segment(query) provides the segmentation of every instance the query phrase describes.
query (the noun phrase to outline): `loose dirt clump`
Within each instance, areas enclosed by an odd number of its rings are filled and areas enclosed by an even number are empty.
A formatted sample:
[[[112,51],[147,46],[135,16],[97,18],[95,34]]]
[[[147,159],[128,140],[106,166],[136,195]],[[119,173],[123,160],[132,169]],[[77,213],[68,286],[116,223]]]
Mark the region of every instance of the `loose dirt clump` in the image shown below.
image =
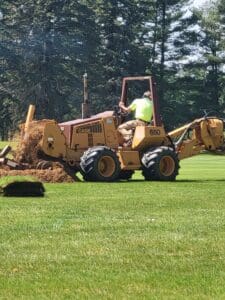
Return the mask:
[[[30,167],[34,167],[37,165],[39,158],[39,153],[41,149],[39,143],[41,140],[43,136],[44,127],[45,125],[49,120],[42,120],[40,121],[32,121],[29,126],[29,131],[25,135],[23,126],[22,125],[21,132],[21,138],[17,148],[15,152],[14,153],[14,160],[18,162],[19,163],[25,163],[29,164]]]
[[[24,176],[29,175],[34,177],[45,183],[54,183],[71,182],[78,181],[79,179],[72,177],[65,172],[62,168],[58,168],[51,170],[52,169],[44,170],[31,169],[23,170],[12,170],[0,169],[0,177],[9,176]]]

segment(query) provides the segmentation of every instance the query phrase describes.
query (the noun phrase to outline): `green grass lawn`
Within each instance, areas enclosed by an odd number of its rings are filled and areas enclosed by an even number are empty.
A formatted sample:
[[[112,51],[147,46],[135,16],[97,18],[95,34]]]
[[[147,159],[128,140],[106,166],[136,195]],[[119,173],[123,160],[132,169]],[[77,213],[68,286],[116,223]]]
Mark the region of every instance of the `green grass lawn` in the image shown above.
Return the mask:
[[[3,149],[6,145],[10,145],[11,147],[15,149],[17,145],[17,142],[13,141],[3,141],[5,142],[1,141],[0,142],[0,149]]]
[[[202,155],[182,162],[177,182],[145,182],[139,172],[131,182],[111,183],[90,183],[80,182],[72,184],[46,184],[46,198],[14,198],[0,197],[0,299],[225,299],[225,157]]]

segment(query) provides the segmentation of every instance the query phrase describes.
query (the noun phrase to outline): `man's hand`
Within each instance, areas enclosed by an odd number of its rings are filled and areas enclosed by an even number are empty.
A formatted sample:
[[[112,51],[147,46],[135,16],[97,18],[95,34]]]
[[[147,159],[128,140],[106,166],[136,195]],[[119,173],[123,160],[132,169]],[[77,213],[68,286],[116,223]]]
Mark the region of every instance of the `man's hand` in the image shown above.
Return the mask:
[[[129,107],[126,107],[122,101],[119,102],[119,107],[121,108],[123,112],[129,113],[131,111]]]
[[[122,101],[120,101],[118,106],[119,106],[121,109],[124,105]]]

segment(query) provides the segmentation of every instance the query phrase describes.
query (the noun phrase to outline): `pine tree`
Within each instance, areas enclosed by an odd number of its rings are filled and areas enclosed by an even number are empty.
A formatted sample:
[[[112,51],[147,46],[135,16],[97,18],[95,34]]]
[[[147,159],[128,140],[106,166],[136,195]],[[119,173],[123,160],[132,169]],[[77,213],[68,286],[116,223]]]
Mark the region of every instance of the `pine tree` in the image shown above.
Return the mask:
[[[224,76],[223,72],[224,58],[223,54],[224,48],[224,36],[222,24],[222,15],[219,11],[217,5],[208,7],[203,14],[197,11],[198,23],[201,29],[199,36],[199,44],[202,54],[202,58],[198,60],[197,66],[202,69],[202,73],[204,74],[204,90],[199,101],[200,104],[209,110],[216,112],[221,111],[221,105],[223,104],[223,100],[221,96],[222,90],[223,76]]]
[[[62,119],[65,114],[70,114],[70,105],[74,106],[73,111],[78,110],[78,106],[82,92],[81,78],[86,66],[94,61],[97,41],[95,34],[95,18],[86,1],[82,1],[76,2],[72,1],[40,0],[36,1],[32,0],[11,2],[6,0],[1,8],[3,14],[4,38],[5,51],[1,53],[2,59],[10,70],[9,76],[5,75],[5,79],[1,81],[2,89],[7,90],[11,97],[18,99],[23,103],[22,108],[29,103],[34,103],[37,107],[39,117]],[[13,67],[11,60],[15,57]]]
[[[102,98],[106,108],[112,108],[114,104],[118,103],[121,91],[121,81],[122,77],[126,76],[145,75],[149,62],[149,58],[143,36],[148,33],[146,29],[143,31],[144,25],[146,22],[145,12],[146,13],[145,1],[141,0],[120,0],[122,1],[114,0],[97,0],[96,5],[97,23],[99,27],[100,39],[101,37],[98,56],[101,68],[98,70],[99,78],[98,82],[96,85],[96,94]]]
[[[156,76],[158,88],[158,93],[161,109],[162,116],[165,123],[170,128],[177,124],[181,118],[179,114],[174,114],[177,104],[182,103],[181,96],[183,99],[183,92],[179,90],[179,85],[176,84],[179,79],[179,73],[182,68],[183,61],[187,55],[192,51],[188,46],[191,33],[189,29],[191,25],[196,21],[192,19],[192,17],[187,15],[189,1],[184,0],[180,1],[176,0],[171,1],[161,0],[159,1],[154,1],[153,10],[153,19],[152,16],[152,9],[150,13],[150,24],[149,28],[150,32],[149,38],[149,42],[152,46],[150,55],[150,71]]]

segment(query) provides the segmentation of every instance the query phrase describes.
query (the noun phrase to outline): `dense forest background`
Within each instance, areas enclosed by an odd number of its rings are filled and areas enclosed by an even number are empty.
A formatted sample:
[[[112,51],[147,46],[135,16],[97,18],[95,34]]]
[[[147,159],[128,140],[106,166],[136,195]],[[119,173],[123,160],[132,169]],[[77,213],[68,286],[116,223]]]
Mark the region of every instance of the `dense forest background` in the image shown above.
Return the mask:
[[[74,119],[81,115],[81,104],[83,97],[83,74],[87,72],[89,80],[89,95],[93,113],[111,109],[119,101],[121,90],[121,80],[124,76],[145,75],[153,75],[156,79],[162,117],[167,128],[171,129],[204,114],[205,110],[217,115],[223,115],[225,107],[225,0],[218,0],[199,9],[194,8],[192,1],[180,0],[27,0],[1,0],[0,5],[0,139],[9,139],[20,122],[24,120],[29,103],[35,104],[37,109],[36,117],[55,119],[59,121]]]

